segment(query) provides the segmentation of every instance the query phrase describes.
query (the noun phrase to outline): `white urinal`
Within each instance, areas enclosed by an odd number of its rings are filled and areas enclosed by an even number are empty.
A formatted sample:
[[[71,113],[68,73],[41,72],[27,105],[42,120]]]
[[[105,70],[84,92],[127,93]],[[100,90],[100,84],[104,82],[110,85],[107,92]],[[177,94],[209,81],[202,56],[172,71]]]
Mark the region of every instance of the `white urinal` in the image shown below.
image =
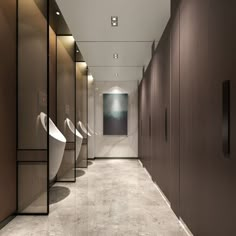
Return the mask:
[[[80,120],[79,123],[78,121],[79,126],[85,135],[91,136],[91,135],[87,130],[86,128]]]
[[[81,148],[82,143],[83,139],[83,137],[77,129],[75,129],[74,125],[71,120],[67,118],[66,120],[66,124],[69,129],[69,131],[74,135],[75,133],[76,137],[76,160],[78,159]]]
[[[66,139],[63,135],[55,125],[51,119],[49,117],[49,146],[50,144],[49,151],[49,180],[52,181],[56,176],[61,164],[63,157],[66,143]],[[41,112],[40,115],[40,119],[43,127],[46,132],[47,132],[47,116],[45,113]]]
[[[88,125],[88,132],[93,135],[98,135],[98,133],[93,131]]]

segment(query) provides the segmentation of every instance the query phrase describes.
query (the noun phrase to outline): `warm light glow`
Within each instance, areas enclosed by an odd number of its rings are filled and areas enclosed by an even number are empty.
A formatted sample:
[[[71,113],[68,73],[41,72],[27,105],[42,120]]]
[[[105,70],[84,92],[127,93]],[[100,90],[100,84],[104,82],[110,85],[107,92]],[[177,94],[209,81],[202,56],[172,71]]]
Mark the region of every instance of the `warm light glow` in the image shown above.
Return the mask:
[[[92,83],[94,79],[92,75],[88,75],[88,82]]]
[[[56,15],[58,15],[59,17],[60,13],[59,11],[58,11],[56,11]]]
[[[79,62],[79,64],[83,67],[87,67],[87,63],[85,62]]]
[[[115,86],[111,88],[111,90],[110,88],[108,92],[114,94],[118,94],[126,92],[121,88],[119,86]]]
[[[76,42],[75,41],[74,37],[72,36],[66,36],[68,37],[68,41],[72,43]]]

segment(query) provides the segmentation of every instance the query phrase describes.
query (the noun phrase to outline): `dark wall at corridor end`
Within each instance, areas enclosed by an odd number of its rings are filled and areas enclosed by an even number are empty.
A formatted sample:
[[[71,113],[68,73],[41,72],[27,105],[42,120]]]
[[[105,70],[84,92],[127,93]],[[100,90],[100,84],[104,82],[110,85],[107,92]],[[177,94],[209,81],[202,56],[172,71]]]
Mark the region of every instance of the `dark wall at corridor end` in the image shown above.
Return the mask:
[[[1,55],[0,66],[0,109],[1,107],[0,116],[0,128],[1,132],[0,137],[0,209],[0,223],[16,211],[16,206],[16,0],[0,1],[0,49]]]
[[[211,236],[236,235],[236,186],[236,107],[234,103],[236,99],[236,2],[232,0],[225,1],[219,0],[172,0],[172,16],[153,57],[145,73],[139,88],[139,155],[142,162],[169,200],[172,208],[178,217],[182,218],[195,236]],[[230,155],[224,155],[223,148],[223,84],[225,80],[230,80]]]

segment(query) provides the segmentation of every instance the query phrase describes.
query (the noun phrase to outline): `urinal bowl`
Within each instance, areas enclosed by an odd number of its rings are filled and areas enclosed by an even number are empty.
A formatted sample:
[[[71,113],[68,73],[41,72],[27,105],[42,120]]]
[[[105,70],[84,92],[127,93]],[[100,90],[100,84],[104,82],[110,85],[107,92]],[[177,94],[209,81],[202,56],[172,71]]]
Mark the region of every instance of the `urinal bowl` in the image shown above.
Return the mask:
[[[78,159],[82,144],[83,138],[83,137],[77,129],[75,129],[75,127],[71,120],[67,118],[66,120],[66,124],[69,131],[70,132],[72,133],[70,134],[76,135],[76,160]]]
[[[80,121],[78,123],[80,128],[83,132],[84,134],[90,137],[91,135],[87,130],[83,123]]]
[[[49,181],[51,182],[56,176],[62,162],[63,157],[66,144],[66,139],[63,135],[55,125],[51,119],[49,117]],[[47,132],[47,115],[41,111],[40,116],[41,123],[45,131]]]

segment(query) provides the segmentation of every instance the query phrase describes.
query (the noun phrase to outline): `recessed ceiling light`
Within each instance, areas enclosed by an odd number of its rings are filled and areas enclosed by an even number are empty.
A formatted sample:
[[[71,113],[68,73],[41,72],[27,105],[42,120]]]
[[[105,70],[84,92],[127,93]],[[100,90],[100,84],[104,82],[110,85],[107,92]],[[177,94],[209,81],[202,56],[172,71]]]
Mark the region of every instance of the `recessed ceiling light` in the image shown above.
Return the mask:
[[[115,73],[115,76],[118,77],[119,76],[118,73]]]
[[[59,17],[60,13],[59,11],[58,11],[56,11],[56,15],[58,15]]]
[[[76,50],[77,53],[79,53],[79,50]]]
[[[118,25],[118,16],[112,16],[111,19],[111,24],[113,27],[117,27]]]
[[[113,56],[114,59],[118,59],[118,53],[114,53]]]

